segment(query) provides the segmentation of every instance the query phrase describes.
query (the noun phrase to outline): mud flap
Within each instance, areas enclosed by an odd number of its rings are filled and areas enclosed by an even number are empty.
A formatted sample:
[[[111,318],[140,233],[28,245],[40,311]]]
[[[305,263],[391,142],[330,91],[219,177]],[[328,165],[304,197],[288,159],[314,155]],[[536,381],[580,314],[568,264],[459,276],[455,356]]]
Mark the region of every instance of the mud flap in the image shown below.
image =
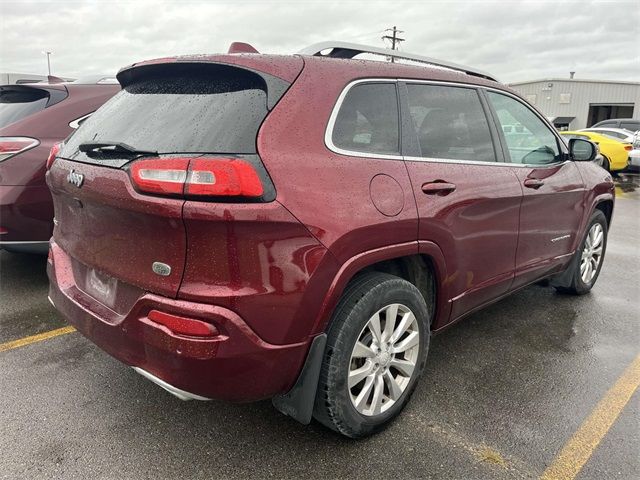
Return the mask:
[[[295,384],[287,394],[278,395],[272,399],[272,403],[277,410],[301,423],[306,425],[311,422],[317,387],[325,348],[327,340],[327,334],[322,334],[315,337],[313,340],[303,367],[299,376]]]
[[[550,285],[553,287],[570,288],[572,284],[575,270],[578,266],[580,259],[580,254],[581,250],[577,250],[573,257],[566,270],[550,278]]]

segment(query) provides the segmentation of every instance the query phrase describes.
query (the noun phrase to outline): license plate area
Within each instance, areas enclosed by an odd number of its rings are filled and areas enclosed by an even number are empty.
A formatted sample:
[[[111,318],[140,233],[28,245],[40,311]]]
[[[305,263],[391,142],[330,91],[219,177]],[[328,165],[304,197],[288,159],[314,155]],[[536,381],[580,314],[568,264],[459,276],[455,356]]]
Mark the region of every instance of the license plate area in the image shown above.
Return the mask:
[[[118,280],[92,268],[88,268],[86,271],[84,286],[84,291],[102,304],[113,309],[115,305],[115,301],[117,296]]]

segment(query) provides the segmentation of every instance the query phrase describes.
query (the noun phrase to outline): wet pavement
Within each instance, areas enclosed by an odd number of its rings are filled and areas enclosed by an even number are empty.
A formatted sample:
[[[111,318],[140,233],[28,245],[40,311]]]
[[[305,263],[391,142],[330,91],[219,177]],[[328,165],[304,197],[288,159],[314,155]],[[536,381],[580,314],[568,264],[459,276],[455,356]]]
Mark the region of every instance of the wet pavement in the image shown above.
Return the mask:
[[[0,353],[0,478],[270,478],[348,478],[538,478],[640,351],[640,283],[640,192],[636,190],[638,176],[620,178],[618,196],[604,267],[594,291],[583,297],[562,296],[547,286],[530,286],[470,317],[433,338],[427,370],[405,412],[388,429],[371,439],[348,441],[315,423],[303,427],[275,411],[267,401],[243,406],[217,402],[181,402],[104,353],[76,332]],[[0,252],[0,344],[57,328],[65,325],[46,300],[45,259]],[[582,479],[637,478],[640,470],[640,394],[637,390],[576,478]]]

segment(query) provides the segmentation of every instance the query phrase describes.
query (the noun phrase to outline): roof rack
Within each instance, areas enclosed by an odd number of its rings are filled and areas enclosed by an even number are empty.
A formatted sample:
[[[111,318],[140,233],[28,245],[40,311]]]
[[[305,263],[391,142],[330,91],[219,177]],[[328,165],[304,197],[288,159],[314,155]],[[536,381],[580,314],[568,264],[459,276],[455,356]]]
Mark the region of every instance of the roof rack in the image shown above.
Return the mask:
[[[493,81],[498,81],[494,76],[486,72],[466,66],[424,56],[400,51],[345,42],[331,41],[326,41],[310,45],[297,53],[304,55],[351,59],[360,54],[365,53],[407,60],[438,66],[487,79]],[[323,55],[321,52],[331,49],[328,54]]]

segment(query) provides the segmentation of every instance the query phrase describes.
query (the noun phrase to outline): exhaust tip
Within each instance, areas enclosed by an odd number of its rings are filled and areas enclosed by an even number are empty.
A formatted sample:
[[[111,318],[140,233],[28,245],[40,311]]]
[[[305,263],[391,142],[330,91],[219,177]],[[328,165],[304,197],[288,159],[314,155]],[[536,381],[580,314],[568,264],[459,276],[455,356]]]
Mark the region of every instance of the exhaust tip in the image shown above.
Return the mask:
[[[194,394],[180,389],[168,383],[145,370],[141,368],[137,367],[132,367],[135,371],[141,375],[162,388],[176,397],[184,401],[193,400],[208,401],[212,399],[205,397]]]

